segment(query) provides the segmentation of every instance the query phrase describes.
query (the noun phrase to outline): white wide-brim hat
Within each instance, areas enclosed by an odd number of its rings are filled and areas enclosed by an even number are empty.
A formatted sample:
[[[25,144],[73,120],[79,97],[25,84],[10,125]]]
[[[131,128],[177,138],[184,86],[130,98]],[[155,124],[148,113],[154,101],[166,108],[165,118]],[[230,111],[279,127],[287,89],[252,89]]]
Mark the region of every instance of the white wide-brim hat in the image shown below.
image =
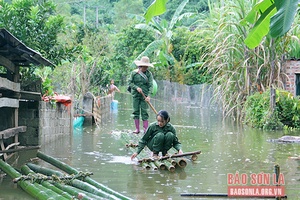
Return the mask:
[[[154,66],[150,63],[150,59],[146,56],[144,56],[140,59],[142,60],[137,60],[133,62],[137,65],[136,66],[140,67],[138,66],[145,66],[152,67]]]

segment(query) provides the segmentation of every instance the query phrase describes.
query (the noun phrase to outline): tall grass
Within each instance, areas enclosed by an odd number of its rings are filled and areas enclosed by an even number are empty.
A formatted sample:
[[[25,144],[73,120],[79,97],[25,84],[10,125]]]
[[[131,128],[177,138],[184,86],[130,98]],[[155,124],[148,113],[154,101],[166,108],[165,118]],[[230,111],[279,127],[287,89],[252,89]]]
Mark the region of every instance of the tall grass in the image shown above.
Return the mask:
[[[248,49],[244,43],[246,36],[250,29],[250,25],[243,25],[240,23],[255,2],[248,0],[225,0],[221,3],[212,4],[210,10],[210,16],[199,23],[199,27],[201,36],[199,34],[199,43],[207,44],[206,40],[210,40],[207,53],[202,55],[202,60],[205,61],[202,67],[207,69],[206,73],[213,74],[213,84],[215,89],[214,93],[218,100],[222,101],[224,117],[230,116],[237,120],[243,119],[243,106],[248,96],[258,91],[263,92],[266,88],[273,87],[283,88],[283,83],[282,56],[288,46],[285,37],[274,40],[267,36],[258,47],[252,50]]]

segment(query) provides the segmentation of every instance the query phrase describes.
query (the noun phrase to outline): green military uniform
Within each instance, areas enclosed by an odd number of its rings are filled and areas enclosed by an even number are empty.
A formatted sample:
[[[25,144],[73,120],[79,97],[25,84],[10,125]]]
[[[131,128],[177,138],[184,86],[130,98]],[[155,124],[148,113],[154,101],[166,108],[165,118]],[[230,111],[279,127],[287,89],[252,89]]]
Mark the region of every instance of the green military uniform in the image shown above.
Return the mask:
[[[153,152],[157,154],[160,152],[166,153],[167,151],[173,147],[178,151],[181,149],[181,144],[178,140],[178,139],[176,135],[176,131],[172,124],[168,123],[163,127],[160,127],[157,122],[153,122],[148,128],[145,134],[141,139],[139,142],[138,147],[137,153],[139,154],[144,148],[147,145],[148,148]]]
[[[133,119],[139,119],[141,114],[141,117],[143,121],[148,120],[149,116],[148,111],[149,107],[141,93],[140,93],[136,90],[138,87],[142,89],[143,92],[146,97],[151,93],[153,85],[153,78],[152,74],[148,69],[146,72],[142,73],[137,69],[133,71],[132,70],[129,80],[129,85],[131,88],[131,93],[133,97]]]

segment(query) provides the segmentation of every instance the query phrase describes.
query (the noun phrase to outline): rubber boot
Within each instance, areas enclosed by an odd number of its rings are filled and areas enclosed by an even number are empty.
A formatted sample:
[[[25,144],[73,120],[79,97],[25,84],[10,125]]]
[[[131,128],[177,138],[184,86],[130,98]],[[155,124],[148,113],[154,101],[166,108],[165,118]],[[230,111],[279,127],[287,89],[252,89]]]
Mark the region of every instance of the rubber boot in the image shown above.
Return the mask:
[[[144,133],[146,133],[148,126],[148,120],[144,120],[143,123]]]
[[[136,129],[133,133],[138,134],[140,133],[140,123],[139,119],[134,119],[134,121]]]

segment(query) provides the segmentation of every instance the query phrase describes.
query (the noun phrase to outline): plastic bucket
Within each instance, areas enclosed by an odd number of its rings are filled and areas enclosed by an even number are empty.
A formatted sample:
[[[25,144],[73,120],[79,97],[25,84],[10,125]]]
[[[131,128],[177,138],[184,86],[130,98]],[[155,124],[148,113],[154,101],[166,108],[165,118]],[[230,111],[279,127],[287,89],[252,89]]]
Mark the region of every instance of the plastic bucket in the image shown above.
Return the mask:
[[[118,101],[117,100],[113,100],[111,103],[111,110],[118,110]]]

